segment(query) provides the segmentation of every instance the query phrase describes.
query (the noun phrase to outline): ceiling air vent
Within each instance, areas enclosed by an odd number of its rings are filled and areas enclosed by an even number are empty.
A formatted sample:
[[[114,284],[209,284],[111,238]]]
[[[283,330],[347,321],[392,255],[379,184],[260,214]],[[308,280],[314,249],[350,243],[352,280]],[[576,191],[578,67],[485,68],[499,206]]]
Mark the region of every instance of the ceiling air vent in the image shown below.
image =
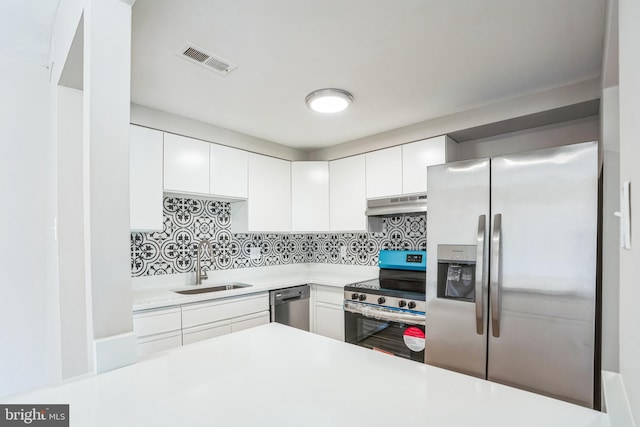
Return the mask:
[[[176,54],[181,57],[191,62],[204,67],[221,75],[226,75],[238,66],[218,56],[214,55],[199,47],[189,42],[185,42],[181,47]]]

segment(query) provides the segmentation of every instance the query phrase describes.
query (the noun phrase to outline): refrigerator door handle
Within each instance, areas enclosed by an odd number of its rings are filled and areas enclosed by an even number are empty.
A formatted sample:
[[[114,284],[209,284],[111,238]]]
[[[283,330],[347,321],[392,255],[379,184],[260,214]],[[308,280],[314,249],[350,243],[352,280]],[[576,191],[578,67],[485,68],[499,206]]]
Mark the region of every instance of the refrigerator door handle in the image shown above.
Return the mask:
[[[491,275],[490,286],[492,333],[494,337],[500,337],[500,300],[499,296],[500,292],[500,261],[501,239],[501,214],[494,215],[492,241],[490,275]]]
[[[475,280],[475,304],[476,326],[476,331],[478,335],[483,335],[483,326],[484,322],[483,309],[483,294],[485,274],[484,268],[485,262],[485,255],[484,250],[485,246],[486,226],[486,215],[480,215],[478,221],[477,246]]]

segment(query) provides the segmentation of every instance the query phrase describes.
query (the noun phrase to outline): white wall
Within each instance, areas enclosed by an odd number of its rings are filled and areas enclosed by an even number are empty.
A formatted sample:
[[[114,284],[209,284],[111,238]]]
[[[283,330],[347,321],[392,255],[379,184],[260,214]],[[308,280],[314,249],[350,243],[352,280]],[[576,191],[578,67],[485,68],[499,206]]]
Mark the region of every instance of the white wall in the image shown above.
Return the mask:
[[[50,74],[46,68],[0,56],[0,91],[3,100],[0,104],[0,132],[2,136],[0,156],[0,197],[3,201],[3,207],[0,211],[0,270],[3,276],[0,291],[0,396],[46,384],[57,377],[55,365],[60,356],[54,341],[59,338],[57,298],[57,255],[53,229],[54,225],[56,192],[55,187],[55,145],[51,143],[53,130],[51,106],[54,102],[48,79]]]
[[[640,227],[640,168],[638,164],[640,157],[640,28],[640,2],[636,0],[619,0],[619,74],[620,106],[620,178],[622,182],[631,180],[631,211],[632,233],[631,250],[622,250],[620,256],[620,370],[636,424],[640,425],[640,310],[638,306],[640,299],[640,235],[637,231]]]
[[[53,31],[50,56],[51,70],[51,81],[57,84],[60,80],[77,28],[82,16],[84,0],[60,0]]]
[[[59,268],[62,357],[62,377],[67,378],[86,373],[91,370],[90,362],[91,358],[89,350],[93,335],[88,320],[90,309],[87,305],[87,294],[84,265],[85,259],[84,231],[83,174],[83,137],[82,126],[83,104],[83,92],[74,89],[58,86],[57,116],[58,178],[58,232]]]
[[[216,126],[140,105],[131,104],[131,123],[156,129],[190,137],[241,149],[252,152],[292,161],[307,160],[307,153],[301,150],[279,144]]]
[[[462,160],[490,157],[500,155],[558,146],[582,142],[599,140],[599,118],[595,116],[582,119],[551,125],[475,140],[467,141],[458,144],[457,159]]]
[[[91,288],[93,332],[95,341],[96,368],[98,372],[135,362],[135,337],[132,332],[132,293],[130,271],[129,189],[130,54],[131,50],[131,6],[121,1],[86,0],[83,17],[84,26],[83,99],[83,140],[85,183],[84,199],[88,220],[85,224],[85,246],[88,251],[85,266],[85,277]]]

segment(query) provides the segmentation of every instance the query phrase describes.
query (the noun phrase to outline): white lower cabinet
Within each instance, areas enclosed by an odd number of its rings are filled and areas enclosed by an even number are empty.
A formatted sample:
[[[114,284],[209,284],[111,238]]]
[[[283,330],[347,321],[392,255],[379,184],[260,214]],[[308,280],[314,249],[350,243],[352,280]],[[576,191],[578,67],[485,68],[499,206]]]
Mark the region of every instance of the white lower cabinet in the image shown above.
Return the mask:
[[[174,307],[140,311],[133,314],[134,331],[137,336],[137,349],[138,357],[146,356],[151,353],[185,345],[222,335],[250,328],[269,323],[270,319],[268,291],[261,293],[210,301],[187,304]]]
[[[330,286],[315,285],[314,322],[314,333],[339,340],[344,342],[344,320],[343,301],[344,297],[343,288]]]
[[[133,318],[133,328],[137,338],[137,356],[141,357],[151,353],[172,348],[182,346],[181,327],[181,314],[180,307],[171,307],[169,308],[155,309],[142,311],[134,313]]]
[[[270,314],[269,310],[264,312],[258,313],[237,318],[233,319],[231,325],[231,332],[237,332],[242,330],[247,329],[270,323]]]
[[[137,343],[137,356],[142,357],[152,353],[182,346],[182,336],[180,330],[167,333],[138,338]]]
[[[268,292],[244,296],[182,305],[182,324],[184,330],[191,327],[255,313],[269,310],[269,301]]]
[[[183,345],[257,326],[269,322],[269,303],[268,292],[226,299],[182,305]]]
[[[229,320],[218,322],[216,322],[185,329],[182,332],[182,343],[185,345],[211,338],[231,333],[231,324]]]
[[[321,303],[317,303],[316,308],[316,333],[321,335],[339,340],[344,342],[344,314],[343,309],[344,308]]]
[[[246,315],[193,327],[182,330],[182,343],[185,345],[211,338],[255,327],[269,323],[270,319],[269,311]]]

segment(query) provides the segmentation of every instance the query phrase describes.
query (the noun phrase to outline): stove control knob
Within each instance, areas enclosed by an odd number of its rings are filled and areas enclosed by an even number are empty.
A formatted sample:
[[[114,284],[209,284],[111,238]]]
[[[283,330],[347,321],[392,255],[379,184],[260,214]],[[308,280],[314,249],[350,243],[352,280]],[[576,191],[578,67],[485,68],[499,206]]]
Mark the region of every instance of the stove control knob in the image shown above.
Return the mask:
[[[406,301],[402,300],[401,299],[398,303],[399,307],[405,307],[406,305]]]
[[[358,293],[354,293],[351,295],[351,299],[354,300],[358,300],[359,296]]]
[[[366,300],[366,295],[364,294],[360,294],[359,296],[359,300],[362,301]]]
[[[408,308],[411,309],[412,309],[416,307],[416,303],[414,301],[410,301],[408,304]]]
[[[378,300],[378,304],[384,304],[386,300],[384,297],[379,297]]]

